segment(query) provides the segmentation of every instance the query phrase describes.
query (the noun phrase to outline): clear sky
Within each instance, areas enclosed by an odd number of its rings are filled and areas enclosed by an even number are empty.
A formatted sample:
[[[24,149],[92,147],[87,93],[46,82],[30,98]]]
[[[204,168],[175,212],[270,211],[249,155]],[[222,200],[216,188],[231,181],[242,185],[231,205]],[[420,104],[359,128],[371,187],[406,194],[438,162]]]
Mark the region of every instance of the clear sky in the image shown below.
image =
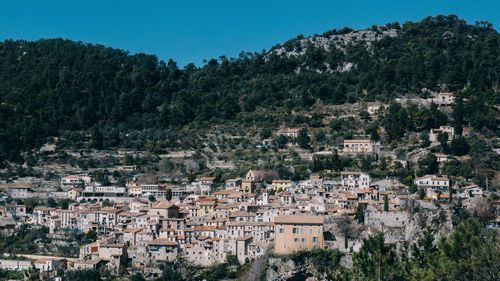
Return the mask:
[[[281,43],[300,34],[305,36],[322,33],[328,30],[347,26],[357,30],[376,24],[382,25],[388,22],[418,21],[427,16],[455,14],[472,24],[480,20],[490,21],[497,31],[500,25],[500,0],[482,0],[466,1],[456,0],[370,1],[364,0],[296,1],[260,0],[246,1],[200,0],[156,1],[144,0],[140,1],[74,0],[1,0],[0,5],[0,40],[11,39],[36,40],[42,38],[65,38],[77,41],[96,43],[137,53],[155,54],[162,60],[174,59],[182,67],[191,61],[200,66],[203,59],[217,58],[221,55],[235,57],[243,50],[252,52],[270,48],[277,43]]]

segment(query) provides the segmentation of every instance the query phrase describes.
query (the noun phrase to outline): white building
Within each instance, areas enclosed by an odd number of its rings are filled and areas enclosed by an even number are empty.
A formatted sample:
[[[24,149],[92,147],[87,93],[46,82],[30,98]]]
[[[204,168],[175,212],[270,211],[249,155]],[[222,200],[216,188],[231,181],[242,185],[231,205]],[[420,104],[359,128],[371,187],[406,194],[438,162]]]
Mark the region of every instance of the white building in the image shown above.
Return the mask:
[[[447,162],[448,160],[448,156],[444,154],[436,153],[435,152],[435,156],[436,158],[438,163]]]
[[[435,189],[444,190],[449,188],[449,180],[446,176],[426,175],[425,176],[417,178],[414,181],[418,188],[433,189]]]
[[[285,128],[280,130],[276,133],[277,135],[278,136],[283,135],[290,138],[297,138],[300,130],[299,128]]]
[[[358,189],[368,189],[370,186],[370,176],[367,174],[360,172],[341,172],[341,184],[343,188],[343,189],[347,190]]]
[[[344,140],[343,148],[342,150],[343,152],[352,153],[370,153],[375,151],[375,143],[373,143],[369,140]]]
[[[142,184],[141,187],[141,196],[146,197],[152,195],[156,197],[165,197],[166,193],[166,185],[160,184]]]
[[[283,190],[287,190],[292,187],[292,183],[291,180],[273,180],[271,186],[273,190],[279,190],[279,189]]]
[[[453,104],[454,100],[454,98],[453,93],[439,93],[433,100],[433,102],[441,106],[449,106]]]
[[[111,186],[89,185],[85,187],[81,194],[81,197],[88,198],[96,199],[99,198],[108,198],[121,197],[126,196],[127,192],[126,187]]]
[[[33,197],[34,193],[32,189],[30,187],[22,185],[15,185],[17,186],[12,186],[10,189],[10,195],[13,199],[17,199],[28,198]]]

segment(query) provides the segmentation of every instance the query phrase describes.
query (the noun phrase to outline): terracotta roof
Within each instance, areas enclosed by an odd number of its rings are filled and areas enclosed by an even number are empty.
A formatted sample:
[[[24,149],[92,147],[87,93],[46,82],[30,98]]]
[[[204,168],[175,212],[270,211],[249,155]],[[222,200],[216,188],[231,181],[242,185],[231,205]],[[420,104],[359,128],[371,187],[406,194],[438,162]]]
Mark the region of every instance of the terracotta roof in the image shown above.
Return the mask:
[[[169,200],[163,200],[152,206],[151,208],[158,209],[168,209],[174,207],[178,207],[176,206],[168,201]]]
[[[169,241],[168,239],[164,238],[159,238],[151,241],[147,242],[148,245],[152,245],[169,246],[178,246],[178,243],[176,242]]]
[[[239,241],[244,241],[254,238],[250,235],[248,235],[246,236],[240,237],[235,240]]]
[[[275,224],[279,223],[284,224],[296,224],[294,223],[301,224],[323,224],[323,218],[322,216],[302,215],[279,215],[281,216],[276,216],[274,219]]]
[[[218,191],[213,193],[211,194],[213,195],[228,195],[234,192],[236,190],[234,189],[229,189],[227,190]]]

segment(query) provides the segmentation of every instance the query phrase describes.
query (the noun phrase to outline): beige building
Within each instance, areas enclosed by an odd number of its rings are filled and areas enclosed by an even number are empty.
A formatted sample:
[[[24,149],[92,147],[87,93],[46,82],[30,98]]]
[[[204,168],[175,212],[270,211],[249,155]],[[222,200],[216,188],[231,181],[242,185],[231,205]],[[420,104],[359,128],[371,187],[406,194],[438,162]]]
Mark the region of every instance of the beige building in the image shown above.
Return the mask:
[[[344,140],[343,148],[343,152],[358,153],[367,152],[365,153],[370,153],[375,151],[374,144],[369,140]]]
[[[273,180],[272,183],[272,189],[275,190],[286,190],[291,187],[292,187],[292,181],[290,180]]]
[[[370,185],[370,176],[367,174],[360,172],[351,172],[345,171],[347,172],[341,172],[341,184],[344,190],[361,189],[368,189]]]
[[[241,191],[246,192],[248,192],[253,193],[255,190],[255,182],[250,180],[243,180],[241,186]]]
[[[302,250],[311,250],[315,248],[324,248],[323,231],[323,217],[319,216],[301,215],[281,215],[274,218],[275,230],[275,237],[274,254],[288,254]]]
[[[448,141],[450,141],[453,139],[454,133],[454,128],[450,126],[440,126],[440,128],[438,129],[432,129],[430,130],[429,139],[430,142],[438,142],[438,137],[439,133],[447,133],[448,135]]]
[[[441,106],[449,106],[453,104],[454,100],[454,98],[453,93],[439,93],[433,100],[433,102]]]

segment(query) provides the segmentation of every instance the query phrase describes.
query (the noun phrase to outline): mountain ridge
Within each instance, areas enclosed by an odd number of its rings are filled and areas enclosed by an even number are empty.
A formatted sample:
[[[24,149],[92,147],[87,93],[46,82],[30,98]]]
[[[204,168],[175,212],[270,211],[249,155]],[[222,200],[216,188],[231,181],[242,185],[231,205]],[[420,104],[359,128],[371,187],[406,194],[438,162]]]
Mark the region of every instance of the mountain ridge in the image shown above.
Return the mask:
[[[151,137],[165,146],[174,146],[181,137],[178,129],[226,122],[241,122],[258,109],[272,111],[277,109],[306,110],[319,100],[325,104],[342,104],[346,102],[375,101],[388,102],[401,95],[422,95],[422,89],[453,91],[470,101],[470,111],[478,104],[483,104],[485,115],[495,109],[490,105],[498,104],[499,46],[500,38],[497,31],[485,22],[470,26],[454,15],[445,16],[427,17],[418,23],[391,24],[381,27],[372,27],[366,34],[382,34],[368,46],[362,39],[360,44],[346,44],[341,48],[324,49],[324,44],[319,48],[309,45],[296,56],[276,52],[282,48],[293,50],[306,39],[298,37],[276,46],[266,53],[241,53],[238,58],[222,57],[208,61],[206,65],[198,68],[191,64],[180,70],[174,61],[163,62],[153,55],[137,54],[132,55],[126,51],[103,46],[58,39],[39,40],[35,42],[6,40],[0,46],[0,159],[18,160],[19,152],[40,146],[50,137],[81,131],[91,134],[110,133],[114,140],[110,147],[117,147],[129,131],[151,129],[157,132]],[[326,32],[320,36],[332,38],[354,38],[359,32],[345,28]],[[383,29],[396,30],[397,36],[384,36]],[[264,127],[268,124],[255,120],[250,122]]]

